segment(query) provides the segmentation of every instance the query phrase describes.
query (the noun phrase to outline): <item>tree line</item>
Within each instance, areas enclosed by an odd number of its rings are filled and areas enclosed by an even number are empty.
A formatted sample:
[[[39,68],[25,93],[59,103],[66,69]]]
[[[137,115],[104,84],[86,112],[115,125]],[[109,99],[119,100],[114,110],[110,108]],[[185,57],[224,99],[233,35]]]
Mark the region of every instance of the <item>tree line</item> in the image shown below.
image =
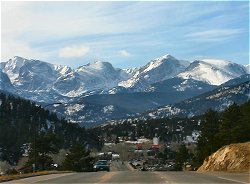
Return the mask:
[[[230,106],[224,111],[220,113],[212,110],[208,110],[206,114],[203,117],[201,124],[202,125],[201,129],[201,133],[198,140],[197,145],[197,152],[194,159],[197,166],[201,165],[206,158],[213,153],[223,146],[229,144],[250,141],[250,101],[240,106],[234,103]]]

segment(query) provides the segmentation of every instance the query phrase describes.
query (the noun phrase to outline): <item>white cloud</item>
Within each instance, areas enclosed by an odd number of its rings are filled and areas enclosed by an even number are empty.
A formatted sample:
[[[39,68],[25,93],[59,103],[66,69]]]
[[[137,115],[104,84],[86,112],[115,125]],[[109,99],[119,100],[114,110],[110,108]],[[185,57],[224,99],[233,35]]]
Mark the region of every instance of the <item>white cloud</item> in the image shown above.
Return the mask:
[[[129,57],[133,55],[126,50],[120,50],[119,49],[118,54],[123,57]]]
[[[140,19],[130,19],[125,17],[123,13],[116,11],[116,7],[112,8],[112,2],[98,2],[98,6],[94,6],[97,2],[65,2],[61,3],[57,2],[25,2],[21,3],[17,2],[4,2],[2,9],[2,33],[5,37],[25,39],[26,42],[42,42],[46,40],[54,40],[67,39],[72,37],[92,35],[95,34],[112,34],[132,32],[147,27]],[[125,9],[123,12],[128,9],[122,7],[121,10]]]
[[[214,2],[145,2],[141,1],[133,2],[113,2],[109,1],[97,2],[76,2],[30,1],[8,1],[1,2],[1,14],[2,18],[1,35],[2,39],[1,44],[2,58],[9,58],[15,55],[31,58],[42,59],[47,58],[58,63],[63,62],[69,62],[63,58],[76,57],[80,57],[87,54],[90,60],[99,56],[111,58],[111,56],[118,57],[121,59],[132,56],[131,60],[137,57],[129,52],[140,53],[139,50],[148,53],[140,57],[145,57],[150,54],[156,55],[161,52],[172,50],[179,50],[191,53],[190,48],[202,49],[197,47],[192,47],[195,42],[205,42],[222,41],[237,37],[243,30],[245,35],[248,23],[247,11],[242,9],[238,4]],[[245,3],[243,8],[248,10],[248,3]],[[80,48],[83,42],[88,48]],[[242,28],[242,30],[234,30],[229,28]],[[121,49],[123,48],[129,48],[130,52]],[[89,54],[89,47],[91,51]]]
[[[76,57],[81,57],[87,54],[90,50],[90,48],[82,45],[76,45],[72,46],[68,46],[63,48],[59,50],[59,57],[69,58]]]
[[[49,52],[42,52],[32,48],[28,45],[22,42],[14,41],[9,41],[5,39],[2,39],[1,57],[1,61],[5,61],[15,56],[19,56],[24,57],[30,59],[41,59],[46,60],[50,54]]]
[[[186,35],[186,37],[191,39],[192,40],[197,41],[208,42],[219,41],[227,39],[232,37],[233,36],[240,34],[244,32],[244,30],[240,29],[211,29],[213,30],[209,30],[197,32],[191,33]]]

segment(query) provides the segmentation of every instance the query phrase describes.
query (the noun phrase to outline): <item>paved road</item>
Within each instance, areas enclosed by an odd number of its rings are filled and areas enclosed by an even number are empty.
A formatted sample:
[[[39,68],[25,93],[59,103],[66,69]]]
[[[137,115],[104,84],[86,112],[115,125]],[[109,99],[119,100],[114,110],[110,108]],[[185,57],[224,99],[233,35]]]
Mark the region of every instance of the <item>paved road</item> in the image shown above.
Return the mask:
[[[187,172],[152,172],[130,171],[116,171],[106,172],[102,172],[76,173],[59,174],[44,176],[35,177],[12,181],[6,183],[24,184],[29,184],[33,183],[40,184],[60,184],[58,183],[67,184],[77,184],[83,183],[93,184],[104,183],[119,184],[117,183],[126,184],[142,184],[146,183],[155,184],[249,184],[249,173],[209,173]]]

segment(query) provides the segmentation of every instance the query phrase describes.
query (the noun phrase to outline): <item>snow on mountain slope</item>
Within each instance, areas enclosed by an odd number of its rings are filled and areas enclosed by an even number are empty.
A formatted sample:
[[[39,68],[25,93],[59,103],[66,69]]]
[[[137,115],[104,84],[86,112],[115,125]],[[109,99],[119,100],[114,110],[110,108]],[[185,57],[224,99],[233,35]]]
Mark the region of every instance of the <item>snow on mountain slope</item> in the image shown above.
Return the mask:
[[[109,88],[109,86],[113,87],[116,86],[118,81],[124,80],[128,79],[129,75],[127,73],[120,69],[115,69],[110,63],[106,62],[97,61],[94,63],[90,64],[80,67],[75,71],[86,78],[83,79],[85,83],[90,83],[92,86],[93,82],[97,85],[102,85]],[[91,78],[94,78],[92,77],[96,78],[95,81],[91,81]]]
[[[197,96],[172,105],[168,105],[149,112],[144,116],[154,118],[165,117],[171,117],[176,116],[189,117],[205,113],[208,109],[212,109],[216,111],[222,111],[226,108],[234,103],[241,104],[247,102],[249,99],[250,81],[245,81],[245,78],[242,79],[243,83],[242,84],[238,78],[237,79],[233,79],[230,83],[235,85],[230,86],[226,86],[222,85],[214,90],[207,92]]]
[[[191,79],[185,79],[178,77],[172,77],[174,78],[169,79],[159,82],[152,84],[150,88],[146,91],[153,92],[164,92],[162,93],[170,92],[177,93],[181,91],[191,94],[196,95],[209,91],[215,88],[216,86],[208,84],[208,83],[202,81],[198,81],[190,78]]]
[[[197,60],[191,63],[189,67],[183,72],[178,75],[180,77],[187,79],[191,78],[196,80],[203,81],[204,81],[212,85],[219,85],[231,79],[238,77],[242,75],[247,74],[246,70],[243,66],[229,61],[219,60],[205,59],[207,60]]]
[[[124,71],[120,69],[115,69],[110,63],[97,61],[97,62],[90,64],[85,65],[78,68],[74,71],[71,72],[66,75],[61,76],[55,83],[53,89],[57,91],[61,94],[67,96],[73,97],[78,96],[89,91],[98,90],[107,90],[117,86],[120,81],[126,80],[129,78],[129,74],[128,74]]]
[[[247,73],[246,67],[228,61],[214,60],[207,60],[195,61],[191,63],[177,59],[170,55],[164,55],[139,68],[125,69],[116,69],[109,63],[100,61],[82,66],[74,70],[66,66],[56,65],[37,60],[30,60],[19,57],[15,57],[5,62],[1,62],[0,79],[0,89],[17,94],[22,97],[28,99],[38,102],[50,103],[55,101],[74,105],[69,109],[67,116],[81,122],[87,121],[91,123],[109,120],[114,118],[129,117],[145,110],[149,110],[163,105],[172,104],[214,89],[220,84],[236,77]],[[178,107],[167,106],[174,115],[182,108]],[[77,105],[79,101],[90,104],[81,108],[72,104],[73,100]],[[242,80],[247,81],[247,76],[230,82],[230,84],[234,85]],[[204,101],[195,106],[198,110]],[[232,94],[237,99],[241,94]],[[216,100],[215,106],[219,104]],[[186,108],[191,108],[188,104]],[[241,97],[245,99],[246,95]],[[212,98],[207,101],[212,101]]]
[[[73,71],[70,67],[66,66],[58,65],[53,65],[54,69],[57,71],[62,75],[66,75],[71,72]]]
[[[135,73],[140,69],[138,68],[130,68],[126,69],[122,69],[125,73],[131,77],[135,75]]]
[[[73,97],[79,96],[84,94],[105,93],[134,92],[143,92],[150,88],[152,84],[166,80],[175,77],[180,77],[184,79],[193,79],[199,81],[205,82],[212,85],[219,85],[231,79],[247,73],[245,67],[228,61],[218,60],[207,60],[195,61],[191,64],[187,61],[179,60],[168,54],[151,61],[143,67],[128,69],[115,69],[110,63],[97,61],[97,62],[85,65],[73,70],[70,67],[52,64],[37,60],[30,60],[16,56],[6,62],[1,63],[2,71],[7,74],[13,86],[22,91],[34,92],[37,90],[41,92],[41,90],[53,93],[57,93],[64,96]]]
[[[50,89],[54,82],[60,76],[71,71],[71,68],[70,68],[66,66],[55,65],[41,61],[37,60],[30,60],[16,56],[6,62],[1,63],[2,70],[8,75],[10,79],[12,84],[18,89],[24,91],[29,91],[33,92],[37,90],[46,90]]]
[[[10,79],[12,83],[15,83],[15,80],[17,80],[19,76],[19,74],[20,68],[24,66],[28,61],[27,59],[16,56],[6,62],[2,62],[1,65],[2,70],[7,74]]]
[[[186,61],[181,61],[168,54],[153,60],[146,65],[138,69],[134,74],[129,80],[120,82],[118,85],[127,88],[131,88],[131,87],[135,88],[135,91],[142,91],[146,88],[151,84],[171,78],[175,76],[186,69],[186,68],[190,63]]]
[[[250,64],[246,65],[243,66],[246,68],[248,74],[249,73],[250,75]]]

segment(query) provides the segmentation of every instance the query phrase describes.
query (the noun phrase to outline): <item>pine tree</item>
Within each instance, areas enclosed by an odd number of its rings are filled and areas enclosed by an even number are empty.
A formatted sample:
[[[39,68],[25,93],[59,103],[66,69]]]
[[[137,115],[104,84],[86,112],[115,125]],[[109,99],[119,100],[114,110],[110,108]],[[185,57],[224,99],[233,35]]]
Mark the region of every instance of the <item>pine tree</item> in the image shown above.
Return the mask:
[[[218,133],[219,129],[219,115],[217,112],[210,109],[207,112],[204,116],[204,118],[202,122],[201,134],[199,137],[197,144],[197,148],[196,161],[198,165],[202,163],[203,162],[205,158],[218,149],[219,145],[218,146],[218,141],[216,135]]]
[[[219,130],[218,137],[220,144],[220,146],[222,146],[233,143],[238,142],[237,137],[239,136],[238,127],[240,126],[241,112],[239,106],[236,104],[234,104],[230,106],[222,113],[222,117],[219,126]]]
[[[241,106],[241,117],[239,121],[240,124],[239,125],[235,131],[237,131],[238,132],[237,136],[237,140],[240,142],[245,142],[250,140],[250,99],[249,101]]]
[[[185,166],[185,163],[188,161],[189,157],[189,153],[185,145],[183,144],[182,144],[179,149],[177,153],[176,154],[175,165],[176,163],[175,168],[175,170],[182,170],[183,166]]]
[[[41,136],[38,137],[32,142],[30,151],[29,158],[27,165],[30,165],[35,164],[36,170],[41,170],[50,169],[53,162],[51,156],[49,155],[58,153],[59,149],[57,145],[58,141],[55,134],[49,134]]]
[[[92,168],[93,162],[93,158],[89,156],[90,152],[85,149],[84,145],[78,144],[76,144],[70,148],[70,151],[66,157],[65,161],[64,161],[63,165],[66,170],[70,170],[79,172],[84,171],[90,171]]]

